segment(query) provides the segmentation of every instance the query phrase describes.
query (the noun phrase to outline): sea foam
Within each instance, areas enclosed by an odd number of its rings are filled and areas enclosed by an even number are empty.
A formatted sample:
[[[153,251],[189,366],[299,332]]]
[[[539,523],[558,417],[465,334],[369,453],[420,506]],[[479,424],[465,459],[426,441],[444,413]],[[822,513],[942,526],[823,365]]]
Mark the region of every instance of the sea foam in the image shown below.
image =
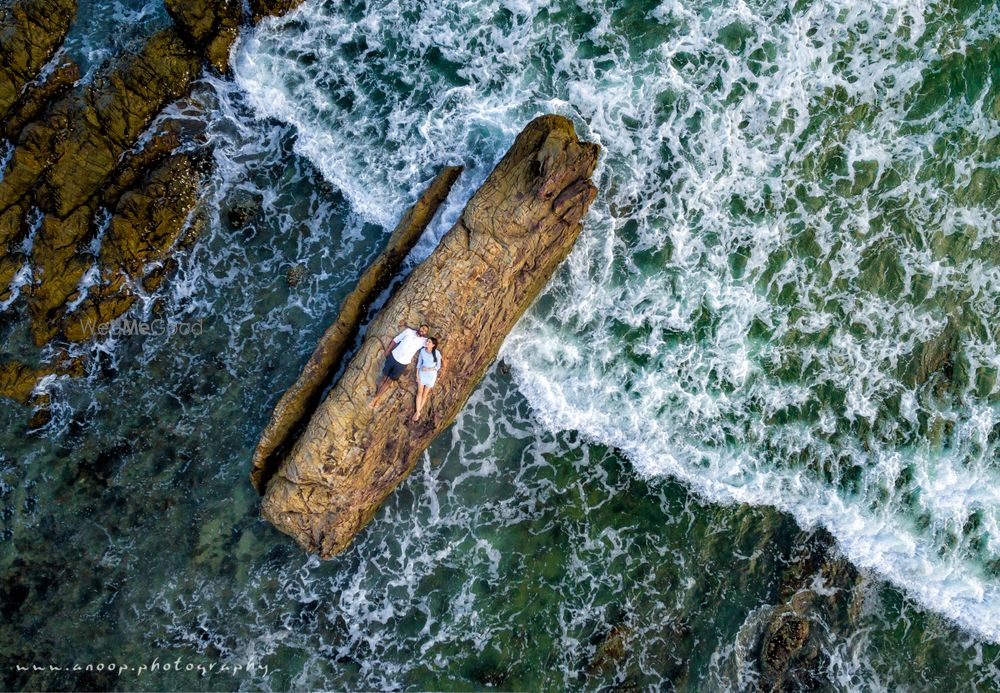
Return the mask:
[[[643,476],[672,475],[713,501],[772,505],[792,513],[803,526],[826,526],[856,565],[875,570],[921,602],[984,637],[1000,642],[998,464],[998,256],[998,212],[995,200],[975,195],[976,169],[997,170],[994,67],[981,84],[948,91],[937,84],[961,61],[991,60],[988,46],[1000,29],[1000,9],[989,4],[962,16],[939,2],[823,2],[804,7],[755,3],[714,5],[524,2],[503,6],[465,0],[431,4],[415,2],[307,3],[288,17],[268,21],[233,54],[236,78],[259,114],[289,123],[297,131],[296,150],[310,159],[365,219],[389,227],[420,186],[444,163],[466,163],[460,194],[468,197],[528,118],[552,110],[573,118],[580,134],[605,148],[597,179],[601,192],[576,248],[542,299],[510,337],[502,353],[540,421],[622,449]],[[935,372],[913,375],[923,346],[947,335],[959,334]]]

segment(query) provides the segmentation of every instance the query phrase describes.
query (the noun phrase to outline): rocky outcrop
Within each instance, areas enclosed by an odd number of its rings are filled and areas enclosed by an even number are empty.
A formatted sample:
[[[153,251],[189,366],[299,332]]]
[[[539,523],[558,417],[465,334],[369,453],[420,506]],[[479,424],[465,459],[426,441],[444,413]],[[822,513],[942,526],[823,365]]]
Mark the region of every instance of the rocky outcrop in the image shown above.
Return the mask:
[[[459,219],[427,260],[418,265],[369,325],[363,343],[267,485],[262,515],[279,529],[293,536],[306,549],[326,559],[342,551],[411,470],[422,451],[455,417],[496,356],[504,339],[571,249],[596,190],[590,179],[600,147],[579,141],[569,120],[551,115],[532,120],[468,204]],[[386,347],[402,326],[426,323],[439,335],[447,363],[420,423],[410,423],[414,398],[413,372],[406,374],[374,410],[370,405]]]
[[[81,279],[95,261],[86,251],[96,230],[95,217],[110,202],[105,193],[110,189],[120,194],[147,174],[122,165],[124,160],[152,164],[156,157],[126,156],[162,108],[186,92],[201,68],[201,55],[183,41],[178,31],[169,28],[152,36],[137,53],[128,55],[96,76],[90,84],[80,86],[45,108],[42,117],[19,128],[19,138],[0,186],[0,199],[5,257],[29,228],[32,209],[42,212],[30,260],[33,278],[26,300],[35,342],[41,346],[63,331],[66,306],[77,298]],[[158,217],[170,217],[182,224],[194,201],[180,196],[154,195]],[[173,234],[153,233],[143,226],[143,238],[135,237],[134,244],[173,240]],[[36,112],[42,112],[37,96],[60,91],[51,86],[30,99]],[[76,68],[65,64],[58,82],[63,82]],[[157,252],[164,253],[171,247],[164,244]],[[163,139],[152,138],[154,148]],[[181,173],[175,165],[173,174]]]
[[[250,7],[253,20],[255,23],[268,16],[278,16],[283,15],[302,4],[303,0],[250,0]]]
[[[70,89],[80,78],[79,66],[72,62],[66,62],[50,70],[43,76],[26,86],[18,100],[10,110],[5,125],[4,134],[8,140],[16,142],[23,128],[29,123],[40,118],[45,107]]]
[[[242,3],[238,0],[224,0],[192,2],[188,0],[166,0],[166,8],[183,36],[194,49],[202,53],[210,65],[221,72],[227,72],[229,52],[238,35],[240,25],[242,21]]]
[[[186,226],[187,214],[195,207],[201,175],[195,158],[187,153],[172,155],[149,173],[141,186],[122,195],[108,225],[101,247],[98,262],[100,277],[79,306],[63,320],[63,335],[71,341],[80,341],[94,337],[97,326],[113,321],[127,311],[136,299],[136,294],[125,287],[140,285],[148,292],[162,279],[162,274],[147,270],[151,263],[161,263],[167,259]]]
[[[279,460],[278,456],[289,443],[291,438],[308,420],[308,416],[315,407],[325,385],[330,384],[339,364],[356,337],[369,307],[399,271],[404,260],[429,224],[461,172],[462,167],[447,167],[433,181],[417,202],[405,214],[391,235],[385,249],[364,273],[351,293],[344,299],[337,320],[327,329],[296,382],[286,391],[276,406],[255,450],[252,463],[251,481],[258,492],[262,493]]]
[[[0,120],[5,119],[27,85],[36,78],[61,44],[76,15],[77,7],[75,0],[23,0],[0,7]]]
[[[38,347],[56,339],[81,340],[95,336],[94,328],[121,315],[135,302],[137,290],[149,290],[160,282],[171,265],[170,257],[188,224],[208,162],[193,131],[183,131],[174,123],[161,123],[161,132],[149,133],[150,123],[172,102],[186,94],[206,63],[218,71],[227,71],[229,52],[245,19],[239,0],[165,0],[176,26],[154,33],[138,50],[125,53],[100,70],[90,83],[79,84],[79,67],[57,54],[77,12],[76,0],[23,0],[0,8],[0,132],[15,145],[0,180],[0,299],[10,311],[25,306]],[[10,361],[9,371],[23,384],[30,372],[46,373],[55,366],[42,365],[35,369]],[[31,281],[20,281],[16,301],[11,282],[28,271]],[[22,252],[22,240],[34,230],[29,256]],[[108,224],[95,256],[95,235]],[[89,289],[82,288],[84,276],[99,278]]]

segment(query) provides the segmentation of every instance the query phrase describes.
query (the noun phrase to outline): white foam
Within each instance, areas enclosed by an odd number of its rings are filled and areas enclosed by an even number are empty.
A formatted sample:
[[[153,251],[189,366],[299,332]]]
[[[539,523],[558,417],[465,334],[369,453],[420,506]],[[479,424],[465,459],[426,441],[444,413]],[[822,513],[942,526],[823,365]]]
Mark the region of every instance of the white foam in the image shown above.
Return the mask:
[[[961,383],[962,401],[950,404],[904,382],[897,370],[915,349],[945,328],[948,307],[957,303],[986,325],[995,319],[1000,273],[986,250],[1000,229],[997,209],[959,205],[954,192],[972,176],[970,160],[934,150],[936,142],[956,132],[982,142],[998,133],[982,94],[971,105],[954,98],[921,122],[908,115],[943,42],[957,52],[1000,31],[1000,11],[986,6],[956,27],[936,2],[816,2],[783,18],[765,8],[662,5],[637,24],[590,2],[576,5],[568,21],[552,21],[548,3],[511,3],[506,26],[480,21],[494,12],[485,1],[441,3],[372,2],[359,22],[342,7],[307,2],[293,19],[271,21],[242,41],[232,60],[236,78],[259,114],[292,124],[298,133],[296,145],[344,194],[358,214],[387,227],[440,164],[466,162],[462,190],[467,196],[529,118],[551,109],[573,117],[580,134],[605,148],[597,179],[601,192],[575,250],[548,290],[553,307],[530,312],[503,348],[521,388],[544,424],[622,448],[642,475],[673,475],[713,501],[774,505],[791,513],[805,526],[827,526],[856,565],[873,569],[928,606],[985,638],[1000,642],[1000,586],[986,565],[999,555],[996,444],[986,440],[1000,420],[995,394],[984,400]],[[997,336],[969,331],[961,347],[975,369],[998,369]],[[974,249],[958,261],[938,248],[940,234],[964,234],[975,228]],[[946,446],[914,432],[935,416],[951,427]],[[981,514],[982,547],[973,551],[962,527],[973,513]],[[720,37],[735,22],[744,27],[742,48],[728,48]],[[902,291],[881,293],[876,285],[898,268]],[[893,257],[892,266],[876,272],[866,265],[874,254]],[[925,172],[952,163],[956,178],[943,181]],[[746,258],[742,274],[731,269],[735,257]],[[810,405],[818,410],[813,418],[795,413]],[[575,35],[574,20],[592,28]]]

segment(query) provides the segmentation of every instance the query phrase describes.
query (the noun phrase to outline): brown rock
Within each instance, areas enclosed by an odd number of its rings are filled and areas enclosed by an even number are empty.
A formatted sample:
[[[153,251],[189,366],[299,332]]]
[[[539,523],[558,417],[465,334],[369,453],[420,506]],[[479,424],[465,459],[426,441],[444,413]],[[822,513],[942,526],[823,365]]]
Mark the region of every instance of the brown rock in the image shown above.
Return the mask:
[[[598,646],[594,656],[587,668],[587,673],[592,676],[606,669],[621,667],[624,660],[629,652],[630,642],[635,636],[633,628],[627,624],[617,624],[604,637]]]
[[[110,221],[101,248],[99,262],[102,269],[101,284],[92,288],[81,305],[62,321],[63,334],[71,341],[80,341],[93,337],[97,326],[115,319],[126,312],[135,299],[130,286],[144,281],[147,264],[165,260],[180,237],[189,215],[197,200],[200,178],[193,156],[186,154],[174,154],[148,174],[141,188],[127,192],[122,196]],[[163,277],[156,270],[145,286],[156,286]]]
[[[250,0],[250,5],[253,21],[256,23],[265,17],[270,16],[279,16],[284,14],[299,6],[304,0]]]
[[[0,395],[24,404],[30,401],[33,390],[41,378],[55,371],[52,367],[33,368],[17,361],[0,362]]]
[[[9,140],[15,141],[26,124],[39,118],[44,108],[57,97],[68,91],[80,77],[79,68],[74,62],[67,62],[57,67],[47,74],[42,81],[28,85],[17,102],[10,110],[4,128],[4,133]]]
[[[126,156],[119,165],[109,182],[102,188],[102,202],[104,206],[113,208],[124,193],[138,186],[147,172],[179,146],[181,137],[175,132],[163,132],[152,136],[143,148]]]
[[[391,235],[385,249],[362,276],[354,290],[345,298],[337,319],[326,331],[298,379],[285,393],[275,408],[254,453],[251,481],[260,494],[279,463],[277,453],[288,444],[293,433],[306,423],[325,384],[330,382],[344,355],[353,342],[370,305],[387,286],[430,222],[461,172],[462,167],[447,167],[436,177],[418,201],[405,214]]]
[[[286,285],[290,288],[296,288],[306,276],[307,272],[307,269],[305,265],[301,263],[297,263],[288,268],[285,275]]]
[[[599,153],[598,145],[580,142],[567,118],[546,115],[531,122],[466,207],[462,216],[427,260],[418,265],[368,327],[363,344],[267,486],[262,513],[273,525],[292,536],[306,549],[328,559],[346,547],[409,472],[429,442],[453,420],[497,354],[503,340],[569,252],[581,229],[580,222],[597,192],[590,180]],[[410,424],[414,390],[412,370],[375,409],[369,406],[387,345],[402,326],[427,322],[442,339],[441,346],[447,361],[421,423]]]
[[[0,181],[0,213],[5,213],[15,205],[28,206],[23,204],[27,196],[53,159],[53,144],[58,132],[47,122],[32,122],[23,128],[18,141]],[[61,114],[57,118],[61,122],[66,120]]]
[[[30,230],[37,227],[29,261],[33,281],[24,289],[33,338],[39,346],[62,333],[74,340],[94,336],[94,328],[123,314],[135,300],[132,287],[155,288],[173,265],[168,255],[176,247],[196,199],[203,161],[199,155],[170,155],[180,143],[197,141],[197,132],[168,123],[137,151],[133,150],[152,120],[171,102],[186,94],[206,61],[223,71],[244,16],[239,0],[165,0],[177,26],[153,34],[138,51],[126,53],[102,69],[90,84],[78,84],[79,70],[71,62],[41,73],[62,42],[76,13],[76,0],[20,0],[0,6],[0,132],[16,143],[0,180],[0,300],[9,300],[11,279],[26,260],[16,247]],[[20,396],[33,377],[31,368],[8,366],[2,374],[10,392]],[[115,210],[96,260],[88,251],[101,209]],[[95,264],[101,279],[80,302],[80,281]],[[80,303],[67,323],[67,305]],[[42,365],[38,373],[57,366]]]
[[[0,214],[0,252],[6,253],[10,251],[10,247],[21,239],[27,231],[24,215],[25,211],[23,207],[19,204],[11,207]]]
[[[32,334],[36,345],[41,346],[54,337],[59,331],[59,320],[64,304],[76,295],[81,280],[93,261],[77,254],[77,248],[91,232],[92,208],[80,207],[66,219],[60,219],[51,214],[43,218],[32,248],[33,284],[28,301],[28,312],[31,319]]]
[[[242,18],[242,4],[234,0],[166,0],[166,7],[182,34],[194,48],[204,53],[209,63],[222,72],[227,71],[229,51],[237,36]]]
[[[788,607],[777,611],[769,624],[762,641],[760,658],[762,678],[761,689],[768,691],[780,691],[785,689],[784,680],[794,666],[808,639],[810,631],[810,624],[808,620]],[[803,672],[798,671],[793,673],[800,676]],[[796,686],[791,690],[800,690]]]
[[[10,253],[0,256],[0,301],[6,301],[10,298],[11,294],[9,287],[17,273],[24,265],[27,259],[25,256],[19,253]]]
[[[75,0],[23,0],[0,7],[0,120],[4,120],[26,85],[35,78],[62,43],[76,15],[77,9]]]
[[[0,395],[24,404],[34,404],[39,405],[47,403],[45,396],[37,396],[33,394],[33,390],[41,379],[49,375],[58,374],[65,374],[78,376],[82,373],[83,365],[79,359],[70,359],[61,354],[54,363],[44,364],[38,367],[34,367],[15,361],[8,361],[0,363]]]
[[[170,102],[184,94],[200,70],[201,57],[183,41],[175,29],[167,29],[152,36],[138,53],[122,58],[111,71],[96,77],[83,93],[66,105],[68,126],[56,151],[56,160],[45,174],[45,192],[40,195],[43,210],[64,218],[96,193],[118,164],[120,157],[133,146],[152,118]]]

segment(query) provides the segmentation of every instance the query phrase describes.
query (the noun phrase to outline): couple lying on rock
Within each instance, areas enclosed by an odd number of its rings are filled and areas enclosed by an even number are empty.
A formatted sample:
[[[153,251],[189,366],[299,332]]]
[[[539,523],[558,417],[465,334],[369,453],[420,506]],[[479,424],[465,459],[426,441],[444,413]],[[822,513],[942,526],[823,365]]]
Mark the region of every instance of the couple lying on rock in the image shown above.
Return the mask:
[[[377,405],[390,382],[397,381],[418,353],[416,377],[417,381],[417,390],[415,412],[412,418],[414,422],[419,421],[421,413],[443,365],[443,358],[437,347],[439,340],[435,337],[428,337],[429,328],[425,323],[416,330],[407,327],[395,337],[385,352],[385,361],[375,394],[371,403],[372,409]]]

